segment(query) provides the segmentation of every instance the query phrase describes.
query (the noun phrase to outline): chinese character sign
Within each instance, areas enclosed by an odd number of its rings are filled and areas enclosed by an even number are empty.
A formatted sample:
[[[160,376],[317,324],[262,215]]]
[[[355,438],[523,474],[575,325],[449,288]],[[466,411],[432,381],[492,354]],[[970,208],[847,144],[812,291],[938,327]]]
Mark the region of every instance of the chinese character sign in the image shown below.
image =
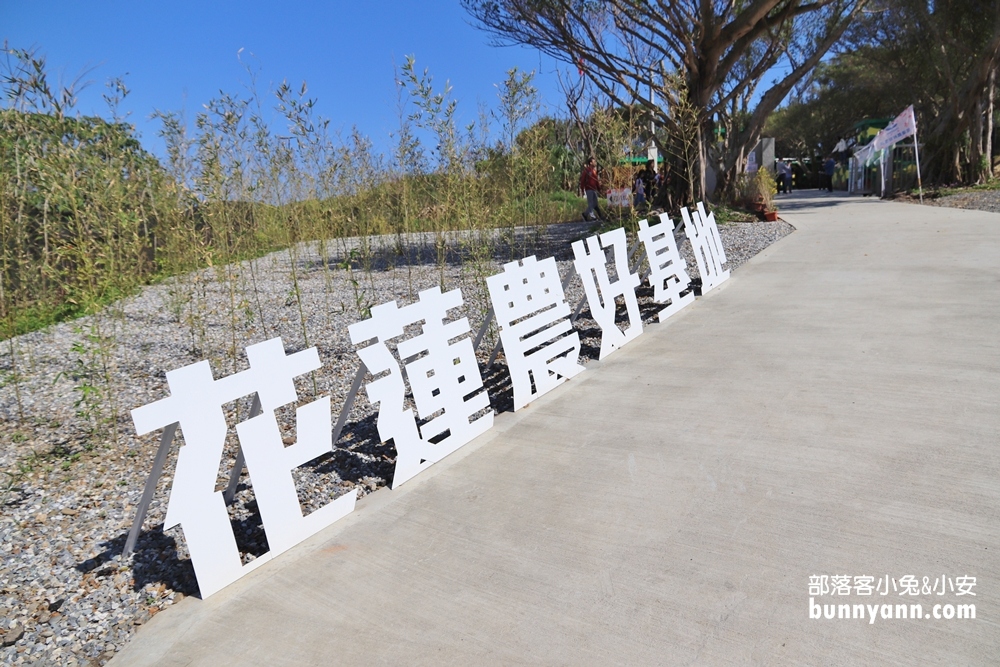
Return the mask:
[[[809,575],[808,592],[808,611],[810,619],[841,620],[867,620],[868,624],[874,624],[877,620],[951,620],[962,621],[977,619],[976,601],[967,596],[975,597],[976,577],[965,575],[953,577],[945,574],[926,576],[907,574],[893,578],[888,574],[875,576],[871,575]]]
[[[569,320],[570,310],[566,302],[555,259],[551,257],[539,263],[533,255],[519,262],[515,261],[504,265],[504,272],[486,279],[512,381],[514,410],[522,408],[535,398],[547,392],[585,369],[578,362],[580,350],[580,339]]]
[[[658,313],[658,321],[663,321],[694,301],[695,297],[692,290],[682,296],[682,292],[688,289],[690,279],[686,270],[686,262],[681,258],[673,234],[673,226],[666,214],[660,214],[660,223],[650,226],[646,220],[640,220],[638,235],[644,246],[650,270],[649,281],[654,289],[654,302],[669,305]]]
[[[895,578],[887,574],[878,576],[866,575],[809,575],[808,594],[815,597],[830,596],[872,596],[876,594],[882,596],[893,594],[899,596],[941,596],[952,594],[957,597],[964,596],[977,596],[973,589],[976,585],[976,577],[967,575],[951,576],[946,574],[920,577],[909,573]]]
[[[164,527],[182,526],[202,596],[207,597],[294,544],[353,510],[356,493],[349,493],[304,520],[290,469],[332,449],[330,438],[329,396],[298,409],[299,444],[285,449],[276,425],[270,430],[267,425],[274,422],[274,408],[296,400],[293,378],[320,366],[316,348],[286,356],[280,337],[246,348],[251,368],[216,381],[206,360],[166,373],[171,396],[131,411],[138,435],[179,422],[186,443],[180,448]],[[257,392],[264,413],[237,426],[271,551],[247,565],[242,565],[222,493],[214,489],[227,431],[224,404]]]
[[[623,227],[572,244],[575,258],[574,265],[583,283],[592,316],[602,329],[602,337],[599,359],[604,358],[642,333],[642,324],[635,291],[640,281],[638,274],[629,272],[627,242]],[[623,331],[616,324],[616,299],[623,296],[628,316],[628,327]],[[613,261],[617,279],[611,283],[608,271],[606,249],[613,249]]]
[[[369,401],[379,406],[377,425],[382,441],[393,439],[397,453],[392,489],[396,487],[489,429],[493,422],[493,415],[468,332],[469,324],[466,318],[447,323],[448,311],[463,304],[460,290],[442,293],[438,287],[420,292],[417,303],[399,308],[395,301],[373,307],[371,318],[348,327],[352,342],[356,344],[372,343],[358,350],[359,356],[376,379],[366,385]],[[402,336],[407,326],[422,323],[421,334],[398,342],[399,363],[386,343]],[[407,380],[411,389],[416,411],[405,407]]]
[[[286,357],[279,338],[246,348],[251,366],[265,381],[258,390],[263,413],[235,426],[247,462],[272,558],[353,511],[357,493],[351,491],[304,517],[292,475],[292,470],[332,450],[330,396],[325,396],[296,409],[296,442],[288,447],[284,444],[274,412],[276,408],[298,400],[292,378],[321,367],[315,348]]]
[[[730,275],[728,270],[723,271],[722,266],[727,261],[714,215],[706,213],[703,203],[699,201],[696,212],[690,213],[687,208],[682,208],[681,212],[687,237],[690,240],[702,280],[702,294],[706,293],[726,280]]]

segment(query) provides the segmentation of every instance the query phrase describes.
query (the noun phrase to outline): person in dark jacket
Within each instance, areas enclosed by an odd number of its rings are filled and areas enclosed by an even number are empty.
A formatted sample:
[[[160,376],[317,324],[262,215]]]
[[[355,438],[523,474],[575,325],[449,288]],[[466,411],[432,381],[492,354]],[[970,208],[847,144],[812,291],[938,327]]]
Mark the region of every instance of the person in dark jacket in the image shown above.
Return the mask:
[[[678,197],[676,193],[677,181],[672,172],[670,164],[665,161],[661,164],[657,187],[657,196],[654,205],[658,208],[665,211],[672,211],[674,202]]]
[[[833,179],[836,168],[836,161],[832,155],[827,158],[827,159],[824,165],[825,185],[829,193],[833,191]]]
[[[654,160],[648,160],[644,169],[639,172],[639,176],[642,180],[644,188],[645,200],[651,204],[656,201],[658,183],[658,179]]]

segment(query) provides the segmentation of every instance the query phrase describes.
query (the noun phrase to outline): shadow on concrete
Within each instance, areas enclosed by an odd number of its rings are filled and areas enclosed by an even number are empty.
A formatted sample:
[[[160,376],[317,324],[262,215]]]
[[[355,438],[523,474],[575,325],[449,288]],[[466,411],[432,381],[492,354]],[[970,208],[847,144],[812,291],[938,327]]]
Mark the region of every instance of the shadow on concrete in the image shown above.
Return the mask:
[[[824,190],[793,190],[792,194],[776,196],[774,202],[779,212],[779,216],[783,213],[801,211],[806,209],[829,208],[845,205],[864,200],[869,201],[873,198],[856,195],[849,195],[845,192],[841,191],[828,192]]]

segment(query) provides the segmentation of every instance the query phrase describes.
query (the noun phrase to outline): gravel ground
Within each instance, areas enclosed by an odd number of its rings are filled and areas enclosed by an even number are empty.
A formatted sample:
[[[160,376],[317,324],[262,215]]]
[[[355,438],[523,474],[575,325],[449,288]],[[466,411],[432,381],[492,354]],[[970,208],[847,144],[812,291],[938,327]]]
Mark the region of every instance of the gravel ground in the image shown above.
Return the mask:
[[[461,288],[474,335],[488,307],[484,280],[512,257],[556,255],[562,276],[572,271],[570,242],[589,231],[585,223],[569,223],[523,232],[494,245],[493,255],[476,258],[475,246],[466,235],[451,234],[444,263],[437,262],[439,245],[428,235],[330,241],[324,249],[314,243],[230,267],[201,271],[149,287],[100,314],[2,342],[0,365],[0,597],[0,659],[7,664],[105,664],[148,618],[187,595],[197,595],[197,585],[180,529],[162,530],[167,496],[178,447],[172,449],[133,556],[123,560],[120,555],[159,440],[158,433],[136,438],[128,411],[167,395],[164,372],[208,358],[217,377],[246,368],[242,347],[280,335],[288,352],[316,345],[324,368],[296,383],[301,400],[328,393],[339,412],[359,364],[346,330],[366,307],[394,299],[403,304],[443,280],[447,289]],[[318,507],[341,493],[357,490],[364,496],[391,481],[395,451],[376,437],[374,411],[361,392],[334,452],[296,470],[300,499],[306,509]],[[720,227],[731,270],[793,229],[782,221],[771,223],[736,223]],[[268,550],[248,478],[245,473],[230,514],[245,562]],[[502,357],[484,377],[494,410],[505,411],[512,405],[510,381]],[[229,406],[230,435],[218,481],[222,488],[237,453],[232,425],[249,410],[248,398]],[[582,336],[584,361],[597,357],[600,331],[585,308],[576,325]],[[656,320],[651,287],[638,289],[644,322]],[[584,296],[578,277],[573,277],[566,294],[572,307]],[[277,411],[284,433],[293,437],[291,405]],[[484,368],[496,335],[492,330],[478,352]],[[686,240],[680,245],[694,279],[698,272]],[[118,420],[109,419],[108,398],[114,403]],[[371,272],[361,270],[359,258],[369,257]],[[302,304],[296,302],[293,266]],[[400,241],[410,250],[399,254]]]
[[[1000,190],[975,190],[933,199],[924,198],[926,203],[936,206],[978,210],[1000,213]],[[913,202],[919,201],[914,197]]]

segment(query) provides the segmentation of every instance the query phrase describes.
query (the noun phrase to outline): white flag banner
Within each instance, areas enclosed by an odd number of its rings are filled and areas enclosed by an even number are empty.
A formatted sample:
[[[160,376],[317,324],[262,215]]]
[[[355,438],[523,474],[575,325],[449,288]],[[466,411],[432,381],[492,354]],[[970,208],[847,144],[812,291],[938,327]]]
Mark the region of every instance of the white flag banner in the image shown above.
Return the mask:
[[[903,139],[916,134],[916,124],[913,106],[911,105],[898,116],[884,129],[878,133],[872,143],[875,150],[881,150],[891,146]]]
[[[869,143],[869,144],[857,150],[854,155],[860,165],[869,166],[877,157],[877,151],[875,150],[874,143]]]

